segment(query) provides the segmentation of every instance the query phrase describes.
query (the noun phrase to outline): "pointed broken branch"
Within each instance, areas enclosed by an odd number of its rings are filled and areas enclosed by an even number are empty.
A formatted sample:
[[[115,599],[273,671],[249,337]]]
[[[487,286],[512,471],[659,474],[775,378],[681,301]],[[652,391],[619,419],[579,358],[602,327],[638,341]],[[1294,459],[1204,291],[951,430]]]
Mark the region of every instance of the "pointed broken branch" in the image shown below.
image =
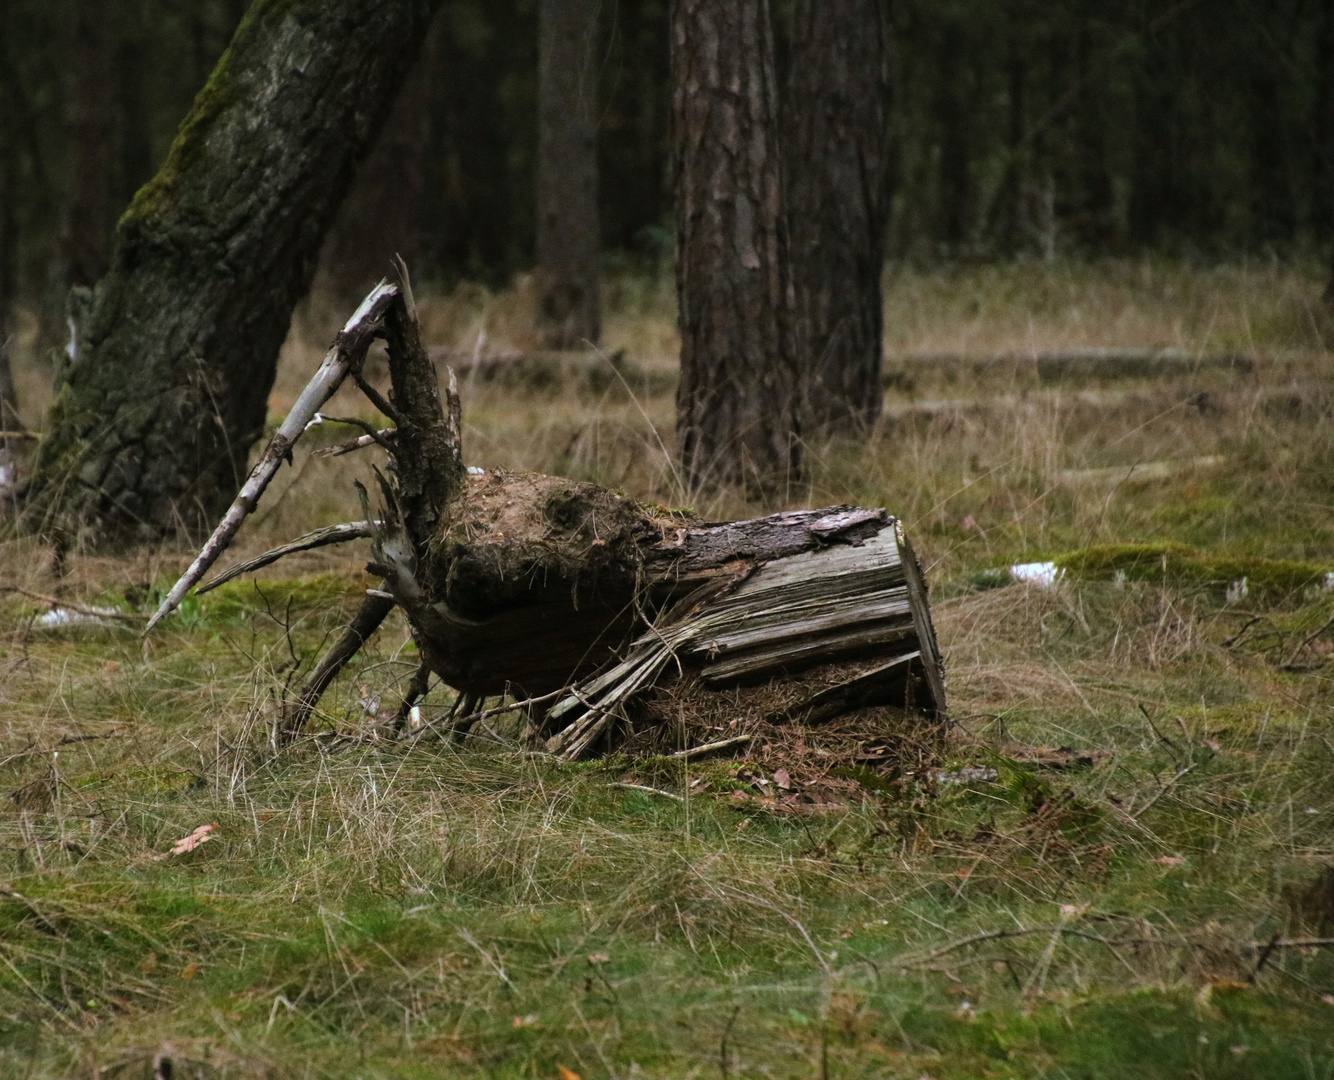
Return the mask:
[[[328,447],[314,451],[314,456],[325,457],[338,457],[374,445],[378,445],[386,449],[393,450],[392,441],[396,428],[386,428]]]
[[[399,295],[398,287],[382,281],[365,299],[337,337],[317,372],[298,398],[221,522],[184,575],[178,580],[147,625],[145,634],[177,606],[189,590],[199,581],[227,547],[244,520],[252,511],[278,469],[319,409],[335,392],[349,373],[363,361],[368,348],[385,315]]]
[[[196,594],[202,595],[241,575],[267,566],[288,555],[374,536],[380,523],[376,521],[360,521],[331,526],[313,531],[251,559],[232,565],[212,580],[198,588]]]

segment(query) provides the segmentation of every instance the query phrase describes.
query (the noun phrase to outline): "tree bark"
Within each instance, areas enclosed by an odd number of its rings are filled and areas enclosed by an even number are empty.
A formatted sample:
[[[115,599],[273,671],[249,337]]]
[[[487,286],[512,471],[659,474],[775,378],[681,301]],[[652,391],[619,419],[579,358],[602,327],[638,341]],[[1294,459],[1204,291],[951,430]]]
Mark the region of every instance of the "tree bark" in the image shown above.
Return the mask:
[[[113,179],[112,154],[115,98],[113,25],[113,6],[105,0],[76,0],[74,16],[73,66],[69,122],[71,155],[65,212],[61,238],[65,286],[93,287],[105,269],[108,237],[112,220],[111,192]]]
[[[11,339],[16,329],[14,315],[17,293],[17,221],[15,209],[18,200],[16,189],[18,150],[15,114],[18,105],[9,94],[5,76],[0,74],[0,89],[5,91],[6,106],[0,112],[0,432],[17,431],[20,427],[17,394],[10,361]],[[0,435],[0,497],[11,494],[16,474],[16,454],[10,438]],[[8,3],[0,1],[0,44],[0,64],[9,64]]]
[[[802,477],[800,383],[792,341],[792,306],[777,130],[778,95],[775,84],[772,31],[768,0],[673,0],[671,51],[677,216],[677,280],[682,373],[677,398],[678,450],[690,485],[742,482],[757,492],[781,490]]]
[[[883,305],[880,285],[888,217],[891,152],[890,109],[891,101],[890,30],[887,0],[800,0],[795,18],[785,140],[788,222],[791,241],[798,355],[807,372],[812,421],[816,430],[868,427],[880,412]]]
[[[537,244],[538,328],[548,349],[572,349],[600,339],[600,312],[596,260],[600,244],[598,202],[595,52],[598,34],[598,0],[541,0],[539,38],[539,151],[537,173]]]
[[[323,248],[315,289],[330,288],[339,302],[356,303],[377,281],[391,273],[394,257],[401,257],[417,278],[423,250],[423,204],[427,196],[432,84],[442,76],[437,28],[443,20],[438,16],[425,39],[421,55],[397,96],[395,104],[334,221]]]
[[[85,539],[109,546],[196,531],[218,516],[244,477],[247,449],[262,429],[276,362],[294,305],[307,289],[326,230],[408,70],[439,0],[256,0],[191,111],[157,176],[140,191],[117,226],[109,270],[96,287],[94,305],[66,387],[53,405],[50,436],[43,443],[25,496],[28,524],[65,541]]]

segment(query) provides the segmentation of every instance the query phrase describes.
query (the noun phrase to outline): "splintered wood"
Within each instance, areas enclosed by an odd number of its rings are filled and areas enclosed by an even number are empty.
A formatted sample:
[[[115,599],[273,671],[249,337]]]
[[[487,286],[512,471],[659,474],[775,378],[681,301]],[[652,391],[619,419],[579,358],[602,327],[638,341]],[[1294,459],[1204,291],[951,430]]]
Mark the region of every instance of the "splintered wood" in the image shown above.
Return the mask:
[[[727,556],[733,574],[669,610],[631,644],[623,660],[575,688],[548,711],[546,723],[562,727],[546,741],[547,748],[571,759],[586,755],[609,728],[628,721],[627,704],[662,677],[696,671],[705,688],[717,690],[764,681],[792,684],[793,699],[782,718],[797,718],[810,713],[825,718],[873,705],[893,705],[944,719],[944,692],[941,666],[919,570],[899,524],[882,511],[838,507],[707,529],[753,537],[769,532],[771,559],[735,538],[710,536],[708,547]],[[871,655],[888,661],[802,700],[801,687],[792,677],[818,666],[863,660]]]
[[[700,522],[690,514],[646,507],[603,487],[535,474],[463,469],[458,398],[452,378],[443,396],[410,307],[397,286],[381,284],[350,322],[325,365],[301,401],[310,405],[285,423],[219,528],[155,617],[160,619],[209,571],[334,382],[349,374],[396,426],[373,441],[391,455],[378,513],[367,507],[366,520],[312,533],[222,574],[219,581],[309,548],[364,538],[372,539],[370,570],[383,579],[297,698],[287,704],[278,728],[281,742],[295,738],[336,675],[395,606],[403,608],[423,663],[404,696],[399,725],[435,675],[458,693],[450,724],[460,734],[481,716],[522,707],[528,739],[569,760],[620,748],[681,751],[683,742],[745,745],[736,724],[824,725],[839,717],[938,733],[945,720],[944,678],[923,577],[900,523],[882,510],[840,506],[727,523]],[[392,390],[386,402],[360,376],[370,336],[387,339]],[[683,735],[682,714],[702,721]],[[517,704],[484,708],[488,697]]]

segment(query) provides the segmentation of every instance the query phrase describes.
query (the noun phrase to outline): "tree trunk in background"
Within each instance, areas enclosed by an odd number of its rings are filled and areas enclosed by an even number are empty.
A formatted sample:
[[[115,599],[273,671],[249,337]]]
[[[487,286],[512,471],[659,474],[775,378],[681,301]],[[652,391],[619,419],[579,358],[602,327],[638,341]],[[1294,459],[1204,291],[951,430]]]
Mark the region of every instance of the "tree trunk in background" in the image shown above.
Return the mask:
[[[71,152],[65,218],[62,224],[62,260],[66,285],[91,287],[105,270],[107,242],[111,224],[112,148],[115,103],[113,72],[113,5],[106,0],[76,0],[75,11],[73,67],[70,106]]]
[[[10,360],[11,338],[17,330],[14,317],[16,294],[16,225],[13,196],[16,152],[13,145],[13,128],[8,115],[0,115],[0,432],[19,429],[18,402]],[[0,438],[0,490],[6,486],[5,467],[10,464],[9,440]],[[0,18],[4,10],[0,6]]]
[[[330,289],[339,304],[349,303],[353,306],[383,277],[390,275],[394,256],[401,256],[417,280],[422,243],[423,205],[426,190],[427,154],[430,138],[430,94],[433,81],[442,76],[438,29],[442,20],[437,18],[424,41],[421,55],[398,94],[396,102],[331,227],[320,257],[321,270],[314,289]]]
[[[808,382],[813,430],[867,427],[880,412],[883,310],[880,284],[888,219],[891,154],[890,107],[891,103],[890,30],[887,0],[799,0],[794,25],[787,122],[784,126],[787,204],[795,303],[795,342]]]
[[[772,30],[768,0],[673,0],[671,25],[679,326],[681,337],[681,373],[677,401],[678,450],[690,486],[741,481],[757,493],[782,490],[801,477],[801,419],[800,382],[792,342],[792,303],[777,134],[778,95],[775,84]]]
[[[536,249],[539,329],[548,348],[569,349],[600,340],[600,316],[596,261],[600,240],[597,181],[596,58],[598,0],[540,0],[538,109],[539,129]]]
[[[1316,43],[1317,74],[1311,125],[1314,136],[1314,158],[1312,165],[1315,204],[1313,208],[1312,222],[1317,239],[1330,247],[1330,274],[1322,297],[1328,314],[1334,315],[1334,3],[1327,2],[1322,5]],[[1334,347],[1334,342],[1326,341],[1326,348]]]
[[[116,229],[110,268],[100,283],[69,381],[52,408],[51,433],[41,446],[25,498],[29,524],[66,542],[80,537],[111,545],[197,530],[210,524],[230,501],[245,473],[247,450],[264,425],[269,391],[292,308],[306,291],[325,232],[410,67],[438,0],[312,0],[296,6],[283,0],[256,0],[188,116],[158,175],[138,193]]]
[[[0,72],[0,163],[0,432],[19,428],[17,395],[10,361],[11,337],[17,330],[14,317],[17,294],[17,164],[19,157],[17,122],[18,100],[9,83],[12,42],[9,35],[10,16],[8,0],[0,0],[0,64],[6,69]],[[12,481],[13,460],[9,440],[0,438],[0,492]]]

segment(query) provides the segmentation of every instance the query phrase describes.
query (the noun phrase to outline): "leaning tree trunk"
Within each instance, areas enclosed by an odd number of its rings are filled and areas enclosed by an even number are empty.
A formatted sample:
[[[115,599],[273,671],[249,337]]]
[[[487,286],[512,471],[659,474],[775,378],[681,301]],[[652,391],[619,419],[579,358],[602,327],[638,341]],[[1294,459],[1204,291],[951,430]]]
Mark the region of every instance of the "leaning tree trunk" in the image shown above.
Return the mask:
[[[572,349],[600,339],[600,312],[596,263],[600,239],[598,204],[596,118],[596,50],[599,0],[541,0],[539,36],[539,137],[537,179],[537,323],[547,348]]]
[[[52,432],[41,446],[25,498],[29,524],[66,542],[79,536],[112,545],[192,530],[216,517],[240,485],[249,446],[263,428],[276,362],[294,304],[306,292],[324,234],[411,64],[438,0],[312,0],[298,5],[279,0],[256,0],[187,118],[158,175],[140,191],[117,226],[109,270],[100,282],[67,385],[52,409]]]
[[[801,474],[800,386],[791,339],[791,299],[787,247],[782,219],[782,191],[772,33],[768,0],[674,0],[671,18],[671,51],[677,216],[677,277],[682,369],[676,404],[679,452],[687,479],[693,484],[742,481],[753,489],[779,490]]]
[[[807,371],[812,422],[817,430],[870,426],[880,414],[883,308],[880,284],[887,224],[891,152],[888,0],[799,0],[794,27],[785,142],[787,206],[796,312],[795,335],[799,358]]]

